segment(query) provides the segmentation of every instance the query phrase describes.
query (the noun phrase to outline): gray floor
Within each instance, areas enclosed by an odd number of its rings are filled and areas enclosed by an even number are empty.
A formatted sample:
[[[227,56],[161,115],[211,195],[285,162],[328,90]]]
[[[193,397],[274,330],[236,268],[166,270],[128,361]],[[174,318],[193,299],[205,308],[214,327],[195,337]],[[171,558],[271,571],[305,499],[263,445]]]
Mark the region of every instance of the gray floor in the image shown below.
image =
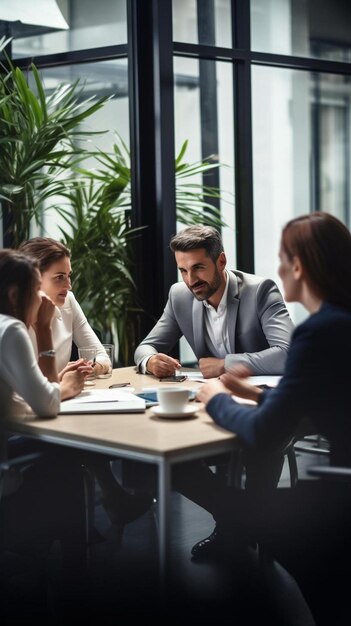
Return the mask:
[[[90,553],[91,566],[95,582],[96,606],[102,606],[107,616],[117,610],[130,616],[149,613],[155,619],[158,614],[161,622],[165,616],[178,624],[183,614],[187,624],[191,614],[204,623],[211,622],[220,614],[222,623],[232,623],[234,616],[245,614],[246,621],[251,613],[252,620],[245,623],[254,623],[256,614],[266,612],[271,624],[313,624],[304,608],[304,603],[301,597],[302,617],[294,614],[300,610],[295,600],[298,595],[294,580],[285,575],[278,565],[265,572],[265,576],[275,578],[274,597],[268,608],[267,601],[270,591],[258,565],[257,553],[253,549],[245,563],[215,564],[196,563],[191,560],[191,548],[195,542],[211,533],[214,527],[212,516],[202,509],[177,493],[171,493],[171,513],[172,517],[171,540],[172,563],[170,576],[171,584],[163,604],[158,583],[157,556],[157,518],[155,506],[143,516],[125,527],[122,538],[110,524],[104,510],[99,504],[96,508],[96,526],[105,540],[92,545]],[[300,478],[305,476],[308,465],[326,462],[325,458],[298,453],[297,459]],[[279,487],[290,485],[290,475],[287,463],[285,463]],[[279,607],[279,615],[274,623],[274,609]],[[113,468],[120,477],[118,462]]]
[[[171,533],[172,562],[167,593],[160,585],[158,573],[157,526],[156,504],[140,518],[124,527],[122,535],[111,524],[99,500],[98,488],[95,512],[96,542],[89,548],[89,597],[73,598],[64,611],[56,609],[57,603],[55,584],[60,571],[59,550],[53,550],[49,565],[49,573],[53,589],[53,599],[44,599],[36,596],[35,582],[25,577],[11,591],[12,595],[7,604],[8,610],[4,624],[25,624],[31,617],[36,623],[65,625],[84,619],[89,623],[101,621],[105,624],[123,623],[135,619],[152,620],[154,624],[212,624],[220,620],[224,624],[255,624],[263,621],[280,626],[313,626],[314,622],[307,606],[293,579],[276,563],[267,566],[263,574],[258,564],[257,551],[251,550],[242,562],[199,564],[191,561],[191,548],[195,542],[211,533],[214,526],[212,518],[208,513],[177,493],[172,493],[171,500],[172,528]],[[308,465],[327,462],[325,458],[298,453],[299,476],[305,478]],[[279,486],[287,486],[290,481],[288,466],[285,464]],[[115,462],[113,467],[117,477],[122,477],[120,462]]]

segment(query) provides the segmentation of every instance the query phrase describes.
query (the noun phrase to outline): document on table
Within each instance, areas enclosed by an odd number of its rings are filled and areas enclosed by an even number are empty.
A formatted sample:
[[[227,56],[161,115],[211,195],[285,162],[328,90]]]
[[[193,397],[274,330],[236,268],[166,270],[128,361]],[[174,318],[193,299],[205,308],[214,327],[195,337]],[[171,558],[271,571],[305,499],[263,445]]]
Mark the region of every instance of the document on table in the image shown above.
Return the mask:
[[[276,387],[278,384],[281,378],[281,376],[253,376],[248,378],[248,381],[252,384],[257,386],[264,385],[265,385],[269,387]]]
[[[182,370],[182,369],[177,372],[176,373],[176,377],[178,376],[182,376],[182,375],[186,376],[189,381],[202,382],[206,381],[205,380],[200,370],[187,371],[186,369]]]
[[[84,389],[79,395],[72,399],[61,402],[60,410],[59,414],[88,413],[112,413],[145,412],[145,400],[132,393],[130,387],[127,391],[123,389]]]
[[[251,384],[259,386],[264,385],[271,387],[277,386],[282,376],[252,376],[247,379]],[[180,370],[175,375],[185,375],[189,380],[197,382],[206,382],[206,380],[203,376],[200,370],[188,371],[184,370]]]

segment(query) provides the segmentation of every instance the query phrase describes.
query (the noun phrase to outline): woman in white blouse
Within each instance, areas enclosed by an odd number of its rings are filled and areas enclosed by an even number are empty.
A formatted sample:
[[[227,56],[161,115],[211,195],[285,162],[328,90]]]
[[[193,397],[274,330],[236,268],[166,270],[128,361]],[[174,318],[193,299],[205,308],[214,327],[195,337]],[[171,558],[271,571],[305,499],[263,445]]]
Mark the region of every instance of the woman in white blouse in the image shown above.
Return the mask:
[[[0,250],[0,451],[3,456],[7,446],[10,457],[24,451],[12,437],[5,445],[5,416],[21,417],[30,411],[42,417],[54,417],[58,413],[61,400],[73,397],[82,390],[86,373],[84,367],[64,374],[59,383],[54,357],[42,355],[50,361],[50,377],[44,376],[38,364],[28,333],[28,326],[36,324],[39,349],[47,352],[53,349],[50,322],[54,308],[53,302],[41,292],[41,278],[37,263],[14,250]],[[2,494],[5,498],[1,511],[1,527],[8,546],[20,541],[33,548],[35,553],[40,549],[47,549],[54,539],[60,538],[68,571],[72,571],[73,563],[83,562],[85,553],[84,510],[84,494],[80,464],[72,457],[62,458],[54,448],[50,448],[50,455],[43,454],[35,463],[29,464],[24,475],[15,470],[6,474],[1,486]]]
[[[45,356],[44,352],[50,352],[53,348],[50,323],[54,310],[54,306],[50,299],[41,291],[41,277],[38,268],[23,255],[10,250],[0,250],[1,281],[0,286],[0,381],[1,395],[11,414],[26,412],[29,408],[22,404],[20,408],[20,396],[38,416],[54,416],[58,413],[61,400],[76,396],[84,387],[85,367],[62,374],[60,382],[57,372],[55,358]],[[28,329],[35,325],[37,329],[38,344],[43,352],[41,358],[50,362],[50,375],[45,377],[38,365],[28,333]],[[38,324],[38,317],[43,323]]]
[[[97,362],[95,366],[95,372],[103,374],[108,370],[110,363],[106,353],[96,334],[89,324],[86,317],[71,290],[71,269],[70,254],[67,248],[61,243],[49,238],[35,237],[21,244],[18,251],[38,261],[42,279],[42,289],[55,305],[55,310],[52,322],[52,333],[57,365],[60,379],[67,370],[72,370],[82,364],[81,360],[70,362],[72,347],[72,342],[78,347],[88,347],[97,349]],[[37,354],[39,353],[37,342],[36,330],[34,326],[29,330],[32,342]]]
[[[63,244],[53,239],[45,237],[35,237],[22,243],[19,248],[22,253],[38,261],[42,279],[42,289],[56,306],[52,324],[53,343],[56,354],[60,380],[69,372],[82,367],[83,363],[82,359],[71,362],[72,341],[78,347],[89,347],[96,348],[98,352],[94,369],[95,373],[103,373],[110,367],[110,362],[102,345],[89,323],[71,290],[71,271],[70,252]],[[134,520],[149,509],[153,500],[151,495],[144,493],[133,495],[123,489],[116,480],[111,469],[109,459],[102,455],[94,454],[86,454],[86,462],[94,472],[102,490],[104,507],[112,522],[122,525]],[[40,356],[36,327],[30,328],[30,334],[35,350],[39,357],[39,364],[45,374],[48,366],[48,361],[43,362]]]

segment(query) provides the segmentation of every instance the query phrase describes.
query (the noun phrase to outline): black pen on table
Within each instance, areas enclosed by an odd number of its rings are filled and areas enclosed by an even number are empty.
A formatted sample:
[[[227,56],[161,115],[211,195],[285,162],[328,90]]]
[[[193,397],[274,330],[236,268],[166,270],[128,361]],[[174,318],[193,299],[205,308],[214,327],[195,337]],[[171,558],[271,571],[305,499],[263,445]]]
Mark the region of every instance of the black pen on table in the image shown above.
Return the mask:
[[[109,386],[109,389],[125,387],[130,386],[130,382],[126,382],[122,383],[118,383],[112,384]]]

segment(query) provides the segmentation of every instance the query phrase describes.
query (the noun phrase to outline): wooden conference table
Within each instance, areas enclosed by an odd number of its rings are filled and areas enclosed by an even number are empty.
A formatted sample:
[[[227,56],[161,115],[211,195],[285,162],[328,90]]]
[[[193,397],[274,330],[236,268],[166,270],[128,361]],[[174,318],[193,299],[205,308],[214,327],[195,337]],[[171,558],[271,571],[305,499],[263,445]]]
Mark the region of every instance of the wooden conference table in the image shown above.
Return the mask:
[[[112,456],[148,463],[156,464],[158,469],[158,483],[159,557],[161,580],[168,564],[170,515],[169,510],[169,500],[171,485],[171,469],[174,464],[231,451],[235,445],[235,435],[216,425],[204,410],[203,404],[199,403],[199,409],[194,416],[186,419],[164,419],[154,415],[151,408],[142,413],[65,414],[53,419],[26,418],[22,420],[12,420],[9,426],[11,431],[44,441],[106,454]],[[137,393],[143,389],[176,384],[189,389],[198,388],[201,383],[189,380],[179,383],[160,382],[156,377],[137,373],[134,367],[113,369],[112,378],[96,380],[96,388],[105,388],[114,383],[129,382]]]

